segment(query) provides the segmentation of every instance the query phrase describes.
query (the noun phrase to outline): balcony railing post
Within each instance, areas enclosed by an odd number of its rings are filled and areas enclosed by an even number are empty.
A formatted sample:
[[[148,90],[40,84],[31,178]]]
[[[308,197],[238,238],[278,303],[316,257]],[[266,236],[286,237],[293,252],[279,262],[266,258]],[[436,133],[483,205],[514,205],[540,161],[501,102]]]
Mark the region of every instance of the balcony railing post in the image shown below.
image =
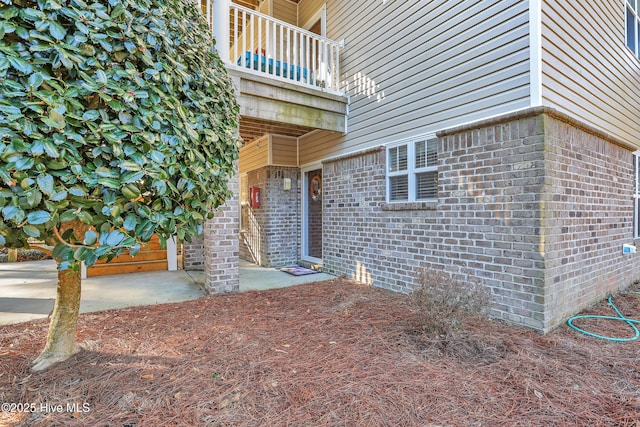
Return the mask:
[[[218,50],[231,67],[238,67],[251,73],[267,74],[275,78],[324,90],[340,93],[339,70],[339,51],[344,45],[290,24],[230,2],[230,0],[206,0],[213,1],[213,24]],[[229,41],[224,45],[224,40]]]
[[[231,63],[229,42],[230,38],[230,10],[231,0],[213,0],[212,15],[212,30],[213,36],[216,42],[216,49],[220,57],[224,63]]]

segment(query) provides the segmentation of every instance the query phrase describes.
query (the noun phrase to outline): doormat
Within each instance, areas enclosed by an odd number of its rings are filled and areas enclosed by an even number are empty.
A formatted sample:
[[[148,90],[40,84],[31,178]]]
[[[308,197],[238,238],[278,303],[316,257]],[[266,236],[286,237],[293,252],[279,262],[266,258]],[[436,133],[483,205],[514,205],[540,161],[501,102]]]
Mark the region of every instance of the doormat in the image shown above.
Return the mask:
[[[313,274],[318,273],[318,271],[299,266],[296,265],[291,267],[281,268],[279,270],[290,274],[295,276],[299,276]]]

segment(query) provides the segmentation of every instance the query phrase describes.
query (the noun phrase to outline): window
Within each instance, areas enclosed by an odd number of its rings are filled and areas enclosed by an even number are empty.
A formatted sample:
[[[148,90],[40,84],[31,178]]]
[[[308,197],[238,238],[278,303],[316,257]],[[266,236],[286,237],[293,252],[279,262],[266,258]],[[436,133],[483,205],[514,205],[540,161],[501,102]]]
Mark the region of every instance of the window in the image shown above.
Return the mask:
[[[628,48],[633,52],[636,57],[640,58],[640,0],[626,0],[626,43]]]
[[[633,195],[634,201],[634,238],[640,238],[640,151],[636,151],[634,154],[634,191]]]
[[[387,150],[387,201],[392,202],[410,202],[436,199],[438,175],[437,168],[437,138],[417,140],[390,145]]]

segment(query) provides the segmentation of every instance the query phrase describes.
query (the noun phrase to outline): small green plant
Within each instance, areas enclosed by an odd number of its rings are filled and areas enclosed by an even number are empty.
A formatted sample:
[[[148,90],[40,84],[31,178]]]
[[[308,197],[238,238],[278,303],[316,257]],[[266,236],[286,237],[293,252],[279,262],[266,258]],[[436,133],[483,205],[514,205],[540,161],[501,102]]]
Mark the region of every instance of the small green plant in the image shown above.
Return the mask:
[[[410,297],[415,310],[418,331],[432,337],[447,336],[460,327],[463,319],[467,317],[486,314],[490,301],[490,293],[476,280],[460,280],[444,272],[424,269],[416,275],[416,287]]]

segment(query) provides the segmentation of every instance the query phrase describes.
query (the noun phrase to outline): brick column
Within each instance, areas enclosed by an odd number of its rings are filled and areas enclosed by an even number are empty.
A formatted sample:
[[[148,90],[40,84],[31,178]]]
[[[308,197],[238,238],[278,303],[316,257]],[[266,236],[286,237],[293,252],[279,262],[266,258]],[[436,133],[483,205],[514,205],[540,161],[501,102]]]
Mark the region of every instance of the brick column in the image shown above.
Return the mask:
[[[214,218],[205,222],[203,235],[204,243],[204,268],[205,272],[204,285],[208,293],[214,293],[235,292],[239,291],[239,242],[238,238],[239,230],[239,179],[237,174],[228,182],[229,188],[233,194],[216,212]]]

